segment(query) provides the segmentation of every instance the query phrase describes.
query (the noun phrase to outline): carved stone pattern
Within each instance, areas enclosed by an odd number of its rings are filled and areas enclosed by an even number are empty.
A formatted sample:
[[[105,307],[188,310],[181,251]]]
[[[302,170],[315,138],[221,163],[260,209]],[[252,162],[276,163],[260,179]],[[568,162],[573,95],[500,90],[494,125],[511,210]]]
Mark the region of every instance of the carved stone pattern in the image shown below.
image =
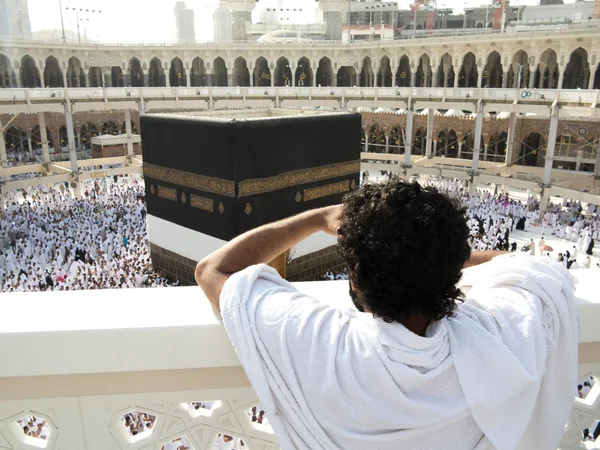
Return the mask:
[[[344,180],[344,181],[333,183],[304,190],[304,201],[308,201],[317,199],[349,191],[350,187],[350,180]]]
[[[352,161],[345,163],[325,166],[290,172],[267,178],[242,181],[238,183],[238,197],[253,195],[277,190],[301,184],[309,183],[352,174],[358,173],[360,169],[360,161]]]
[[[233,181],[220,179],[169,168],[166,168],[146,163],[144,165],[144,175],[155,179],[195,189],[222,195],[231,197],[235,197],[235,182]]]
[[[193,194],[191,194],[190,199],[190,203],[192,207],[197,208],[210,212],[214,212],[214,201],[211,199]]]
[[[177,202],[177,192],[175,189],[169,188],[162,186],[158,186],[158,196],[161,198]]]

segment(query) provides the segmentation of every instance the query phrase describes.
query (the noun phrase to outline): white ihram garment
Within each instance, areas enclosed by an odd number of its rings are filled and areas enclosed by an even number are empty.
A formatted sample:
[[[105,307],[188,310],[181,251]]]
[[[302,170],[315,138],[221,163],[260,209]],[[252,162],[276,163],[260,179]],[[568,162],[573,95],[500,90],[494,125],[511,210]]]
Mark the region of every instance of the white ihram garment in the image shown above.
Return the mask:
[[[300,293],[267,265],[252,266],[232,276],[225,285],[220,301],[225,327],[283,449],[485,449],[553,449],[557,447],[573,403],[573,387],[577,382],[577,319],[572,282],[566,270],[552,259],[511,254],[470,270],[466,277],[478,280],[469,293],[467,301],[458,306],[455,317],[432,323],[422,338],[397,323],[388,323],[352,309],[335,309]]]

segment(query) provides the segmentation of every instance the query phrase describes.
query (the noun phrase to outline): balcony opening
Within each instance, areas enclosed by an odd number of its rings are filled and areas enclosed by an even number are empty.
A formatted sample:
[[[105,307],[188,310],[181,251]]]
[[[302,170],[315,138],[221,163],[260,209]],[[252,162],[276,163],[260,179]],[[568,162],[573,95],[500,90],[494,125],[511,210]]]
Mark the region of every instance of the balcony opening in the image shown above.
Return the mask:
[[[274,432],[272,427],[263,409],[261,404],[258,404],[246,410],[248,417],[252,424],[253,428],[257,429],[257,430],[273,434]]]
[[[20,418],[11,424],[11,427],[17,438],[20,442],[28,446],[40,448],[46,448],[48,444],[48,440],[51,433],[51,428],[45,419],[39,416],[31,414],[25,416]]]
[[[156,424],[156,416],[149,413],[137,410],[133,410],[126,413],[121,416],[121,422],[123,425],[126,440],[130,443],[134,443],[150,437]]]
[[[242,438],[231,435],[225,434],[219,434],[213,445],[213,450],[244,450],[248,449]]]
[[[183,403],[179,406],[183,409],[189,413],[191,417],[195,418],[198,417],[210,417],[214,411],[222,406],[222,401],[194,401],[196,402]]]
[[[181,436],[163,444],[160,450],[194,450],[194,447],[191,446],[186,436]]]

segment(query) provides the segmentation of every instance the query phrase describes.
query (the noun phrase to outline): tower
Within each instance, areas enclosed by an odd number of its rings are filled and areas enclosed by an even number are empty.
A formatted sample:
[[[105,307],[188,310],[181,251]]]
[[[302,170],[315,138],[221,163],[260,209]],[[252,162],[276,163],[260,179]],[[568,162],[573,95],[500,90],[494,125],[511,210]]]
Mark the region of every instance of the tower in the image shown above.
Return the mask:
[[[347,0],[319,0],[319,7],[323,12],[323,19],[326,23],[326,40],[341,40],[342,36],[343,14],[345,13],[347,8],[346,3]]]
[[[227,0],[220,0],[216,8],[213,16],[214,24],[214,43],[231,43],[233,39],[232,28],[232,13]]]
[[[194,11],[192,9],[188,9],[183,1],[178,1],[175,5],[174,9],[175,13],[177,30],[177,39],[178,43],[195,43]]]
[[[27,0],[0,0],[0,36],[4,36],[23,39],[31,39],[31,26],[29,16],[28,5]]]
[[[232,21],[231,25],[232,29],[232,38],[236,41],[247,40],[248,36],[246,32],[246,24],[252,22],[252,12],[255,7],[256,1],[254,0],[231,0],[228,2],[232,15]]]

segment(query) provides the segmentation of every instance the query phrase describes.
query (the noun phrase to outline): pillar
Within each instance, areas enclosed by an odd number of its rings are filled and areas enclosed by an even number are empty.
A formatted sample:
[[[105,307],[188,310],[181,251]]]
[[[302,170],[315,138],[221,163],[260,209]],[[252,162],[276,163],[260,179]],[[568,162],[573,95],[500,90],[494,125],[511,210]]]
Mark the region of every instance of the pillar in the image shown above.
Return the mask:
[[[2,131],[2,123],[0,119],[0,163],[1,167],[7,167],[7,159],[6,146],[4,137],[4,133]]]
[[[31,135],[28,135],[27,140],[29,155],[30,155],[30,159],[33,160],[33,152],[31,139]]]
[[[437,139],[434,139],[433,142],[433,151],[431,157],[433,157],[437,155]]]
[[[516,113],[511,111],[509,119],[509,123],[507,135],[507,142],[505,160],[505,164],[509,166],[512,165],[513,159],[513,150],[515,141],[516,123]]]
[[[458,73],[455,72],[454,83],[454,87],[455,89],[458,88],[459,82],[459,77],[460,69]]]
[[[564,78],[565,72],[566,67],[562,66],[559,66],[559,78],[557,86],[557,89],[562,89],[563,87]]]
[[[67,132],[69,153],[72,173],[73,173],[74,181],[76,181],[77,174],[78,172],[76,147],[75,143],[74,130],[72,113],[69,109],[69,105],[65,105],[65,115]]]
[[[434,110],[431,108],[429,108],[427,120],[427,124],[426,147],[426,156],[429,158],[433,157],[431,152],[432,150],[433,132],[433,118]]]
[[[459,160],[462,156],[462,150],[463,142],[464,141],[460,140],[458,142],[458,151],[457,158],[459,158]]]
[[[65,70],[62,71],[64,87],[67,88],[68,86],[67,71]],[[79,79],[79,77],[76,78]]]
[[[191,87],[191,70],[187,70],[186,73],[186,87]],[[252,80],[249,81],[252,82]]]
[[[549,195],[548,190],[547,188],[543,188],[541,195],[540,204],[539,203],[540,213],[540,218],[546,211],[548,206],[549,200]]]
[[[593,90],[595,77],[596,67],[590,64],[589,78],[588,83],[588,89]]]
[[[145,111],[144,102],[142,98],[139,103],[139,115],[140,117],[144,115],[145,115]]]
[[[438,87],[438,82],[437,78],[438,72],[436,69],[436,71],[432,71],[432,83],[431,87]]]
[[[483,113],[480,106],[480,110],[476,113],[475,130],[473,147],[473,151],[472,168],[473,172],[477,173],[481,147],[480,147],[482,131]]]
[[[594,176],[596,179],[600,179],[600,147],[599,149],[597,145],[596,148],[596,155],[594,171]],[[0,144],[1,146],[1,141]]]
[[[413,137],[413,113],[412,109],[406,109],[406,126],[404,140],[404,163],[406,167],[411,167],[411,156]]]
[[[48,163],[50,162],[48,142],[46,125],[44,112],[38,112],[38,122],[40,130],[40,134],[42,145],[43,163]]]
[[[130,109],[125,109],[124,112],[126,129],[127,149],[127,156],[131,158],[134,154],[132,134],[131,119],[131,113]]]
[[[378,86],[378,74],[379,68],[376,66],[374,66],[373,69],[373,87],[377,88]]]
[[[508,83],[509,73],[510,72],[507,71],[503,72],[502,87],[503,88],[507,88]]]
[[[534,89],[535,87],[536,70],[536,66],[535,65],[531,65],[529,68],[529,83],[528,85],[529,89]]]
[[[556,107],[552,113],[550,123],[548,137],[548,142],[546,148],[546,154],[544,168],[543,182],[545,186],[549,186],[551,182],[552,171],[554,156],[558,127],[558,111]]]
[[[578,171],[580,171],[583,158],[583,150],[577,150],[576,161],[576,166],[575,170]]]
[[[483,70],[480,70],[482,69],[478,67],[478,72],[477,87],[480,88],[482,87],[482,82]]]
[[[295,87],[296,85],[295,75],[296,71],[296,66],[292,65],[290,65],[291,79],[291,87]]]
[[[89,69],[87,70],[84,69],[85,80],[86,86],[84,87],[90,87],[90,80],[89,73]],[[78,79],[79,81],[79,76]]]
[[[484,161],[487,161],[487,157],[488,153],[489,144],[485,143],[484,144]]]
[[[171,86],[170,81],[170,69],[163,69],[165,74],[165,85],[166,87],[170,87]]]
[[[364,129],[365,133],[365,140],[364,151],[367,152],[369,151],[369,134],[368,129]]]
[[[389,137],[390,139],[389,135],[386,134],[385,137],[385,150],[386,154],[389,154]]]
[[[46,67],[42,66],[38,68],[38,71],[40,79],[40,86],[41,88],[45,88],[44,71],[45,68]]]
[[[411,72],[410,85],[412,87],[417,87],[415,86],[416,80],[416,70],[414,70]]]
[[[271,87],[274,87],[275,75],[275,70],[272,70],[271,73],[271,80],[270,78],[271,83]]]

